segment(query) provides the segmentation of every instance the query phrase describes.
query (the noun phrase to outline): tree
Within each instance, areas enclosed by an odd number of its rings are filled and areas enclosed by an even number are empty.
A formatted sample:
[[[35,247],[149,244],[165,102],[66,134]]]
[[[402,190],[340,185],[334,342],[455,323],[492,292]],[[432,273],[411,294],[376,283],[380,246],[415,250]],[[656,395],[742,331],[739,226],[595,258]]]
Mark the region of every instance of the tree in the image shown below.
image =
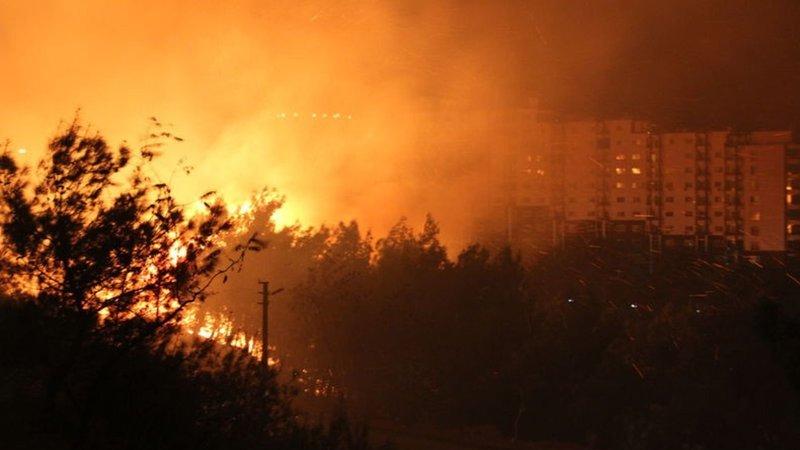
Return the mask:
[[[207,210],[197,217],[188,218],[166,184],[153,182],[145,173],[147,165],[157,154],[158,147],[167,139],[179,139],[167,132],[158,132],[135,153],[125,145],[113,150],[101,135],[92,133],[75,121],[50,141],[47,153],[35,172],[21,167],[7,151],[0,156],[0,270],[8,294],[31,294],[36,304],[56,321],[44,332],[49,334],[44,356],[46,371],[46,409],[52,412],[63,397],[73,403],[75,442],[83,442],[99,402],[102,383],[129,353],[165,339],[173,333],[186,306],[204,299],[212,282],[240,264],[247,250],[259,250],[260,243],[254,236],[227,257],[218,243],[221,235],[233,227],[222,201],[212,192],[202,197]],[[114,352],[98,352],[98,348],[116,348]]]

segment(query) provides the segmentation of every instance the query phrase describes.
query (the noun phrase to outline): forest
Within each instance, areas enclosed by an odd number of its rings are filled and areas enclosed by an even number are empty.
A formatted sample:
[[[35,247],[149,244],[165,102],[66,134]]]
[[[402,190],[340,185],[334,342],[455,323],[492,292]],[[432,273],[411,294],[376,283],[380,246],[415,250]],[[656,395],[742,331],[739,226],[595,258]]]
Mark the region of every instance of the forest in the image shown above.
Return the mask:
[[[451,256],[439,239],[438,223],[430,216],[420,231],[403,220],[379,239],[353,222],[315,228],[276,228],[269,220],[281,201],[263,202],[245,222],[231,215],[214,192],[204,196],[205,213],[189,216],[167,186],[148,177],[146,165],[159,154],[158,146],[111,148],[102,137],[74,123],[52,140],[47,155],[36,169],[20,167],[9,153],[0,156],[0,209],[2,220],[0,331],[0,435],[9,448],[233,448],[372,449],[368,427],[371,420],[465,430],[489,426],[510,442],[562,442],[593,448],[636,449],[715,448],[790,448],[800,439],[800,288],[796,267],[780,259],[710,258],[692,252],[656,255],[599,241],[567,246],[528,260],[509,248],[472,245]],[[188,314],[226,316],[236,329],[255,336],[258,331],[257,279],[285,290],[273,298],[270,331],[277,363],[267,369],[255,356],[220,339],[200,339],[181,321]],[[335,404],[334,413],[316,416],[303,411],[324,403]]]

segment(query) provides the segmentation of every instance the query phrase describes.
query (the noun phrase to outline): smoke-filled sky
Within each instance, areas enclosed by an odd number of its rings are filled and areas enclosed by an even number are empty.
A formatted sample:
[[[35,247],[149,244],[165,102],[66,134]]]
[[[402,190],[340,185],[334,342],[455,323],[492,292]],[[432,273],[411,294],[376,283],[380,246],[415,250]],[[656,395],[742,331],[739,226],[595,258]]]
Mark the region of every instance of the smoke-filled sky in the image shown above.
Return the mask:
[[[185,142],[172,146],[156,171],[188,197],[216,188],[236,201],[263,185],[273,186],[288,197],[286,216],[310,223],[355,218],[380,231],[404,214],[416,222],[428,211],[441,219],[445,236],[456,245],[467,239],[467,225],[482,193],[480,169],[492,161],[504,138],[479,111],[529,107],[537,103],[569,116],[615,117],[637,115],[671,126],[698,125],[762,127],[798,126],[800,120],[800,3],[794,1],[578,1],[562,0],[498,1],[320,1],[206,1],[0,0],[0,137],[12,139],[12,148],[26,148],[31,161],[62,120],[70,120],[79,107],[82,119],[117,142],[125,139],[134,144],[147,130],[149,115],[171,124]],[[176,168],[180,160],[196,169],[188,176]]]

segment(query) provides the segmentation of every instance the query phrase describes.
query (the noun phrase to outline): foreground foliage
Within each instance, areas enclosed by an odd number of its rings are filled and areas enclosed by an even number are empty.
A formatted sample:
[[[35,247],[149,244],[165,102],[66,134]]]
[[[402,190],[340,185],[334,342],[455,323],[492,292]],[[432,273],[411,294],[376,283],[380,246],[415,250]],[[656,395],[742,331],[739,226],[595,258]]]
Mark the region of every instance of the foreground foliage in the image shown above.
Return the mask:
[[[619,249],[608,243],[557,250],[526,267],[508,249],[491,252],[478,246],[468,247],[451,261],[439,241],[437,225],[430,218],[421,233],[401,222],[381,240],[361,233],[356,223],[318,230],[293,230],[276,232],[284,243],[256,257],[242,276],[265,277],[289,291],[273,305],[277,323],[274,341],[285,368],[311,372],[304,377],[323,379],[372,417],[451,428],[494,426],[510,438],[543,441],[568,441],[601,448],[706,448],[793,448],[800,439],[800,291],[796,275],[777,260],[764,267],[747,261],[703,260],[695,254],[662,255],[650,264],[647,253]],[[225,302],[241,311],[248,307],[227,296]]]
[[[180,320],[187,307],[205,300],[211,283],[240,267],[247,251],[260,249],[262,243],[252,236],[239,246],[221,247],[221,238],[234,227],[223,204],[211,192],[203,197],[207,210],[198,217],[188,218],[168,187],[146,177],[148,163],[155,155],[160,140],[175,138],[162,130],[136,152],[124,146],[113,150],[103,138],[73,123],[51,140],[46,156],[35,171],[19,166],[9,153],[0,154],[0,411],[1,448],[150,449],[196,448],[201,449],[366,449],[365,433],[351,431],[345,419],[337,419],[328,426],[301,423],[290,408],[291,393],[277,383],[274,373],[243,352],[223,350],[211,344],[185,342],[180,333]]]

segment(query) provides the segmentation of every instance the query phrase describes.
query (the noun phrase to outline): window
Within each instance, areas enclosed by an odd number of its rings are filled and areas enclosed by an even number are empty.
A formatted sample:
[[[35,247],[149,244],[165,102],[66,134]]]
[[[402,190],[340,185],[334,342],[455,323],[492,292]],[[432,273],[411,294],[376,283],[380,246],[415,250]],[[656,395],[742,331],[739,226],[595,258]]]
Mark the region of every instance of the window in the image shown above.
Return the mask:
[[[616,174],[620,175],[625,173],[625,168],[620,167],[616,167],[615,170]]]
[[[715,217],[721,217],[723,214],[723,212],[721,211],[715,211],[714,214]]]
[[[665,183],[666,190],[672,190],[674,187],[674,183],[673,182],[669,182]]]
[[[631,169],[631,173],[636,175],[640,175],[641,173],[641,169],[638,167],[632,167]]]
[[[685,211],[685,216],[688,217],[692,217],[693,215],[693,211]]]
[[[665,214],[665,216],[669,217],[673,217],[674,215],[675,214],[671,211],[666,211]]]
[[[635,203],[641,203],[641,197],[633,197],[632,202]]]
[[[721,197],[717,196],[714,198],[714,202],[717,203],[721,203]]]
[[[621,189],[625,187],[624,183],[622,182],[617,182],[616,181],[615,186],[617,189]]]
[[[616,200],[617,203],[624,203],[625,201],[625,197],[617,197]]]
[[[674,197],[665,197],[665,201],[666,203],[670,203],[674,202]]]
[[[632,160],[639,160],[641,159],[641,155],[639,154],[632,154],[631,157]]]
[[[688,190],[693,188],[693,186],[692,182],[686,182],[683,189]]]
[[[634,189],[639,188],[639,183],[637,182],[632,182],[630,187]]]
[[[760,212],[754,212],[751,216],[751,220],[756,221],[760,221]]]
[[[615,157],[615,159],[621,161],[621,160],[625,160],[625,155],[623,154],[617,154]]]
[[[722,182],[718,181],[714,182],[714,187],[717,188],[721,188],[722,186]]]
[[[751,203],[758,203],[759,201],[759,197],[757,196],[751,196],[750,199]]]
[[[757,236],[760,234],[760,230],[759,227],[755,226],[754,226],[750,228],[750,234],[753,236]]]
[[[723,227],[721,226],[716,226],[714,229],[714,231],[718,233],[722,233],[723,231]]]

